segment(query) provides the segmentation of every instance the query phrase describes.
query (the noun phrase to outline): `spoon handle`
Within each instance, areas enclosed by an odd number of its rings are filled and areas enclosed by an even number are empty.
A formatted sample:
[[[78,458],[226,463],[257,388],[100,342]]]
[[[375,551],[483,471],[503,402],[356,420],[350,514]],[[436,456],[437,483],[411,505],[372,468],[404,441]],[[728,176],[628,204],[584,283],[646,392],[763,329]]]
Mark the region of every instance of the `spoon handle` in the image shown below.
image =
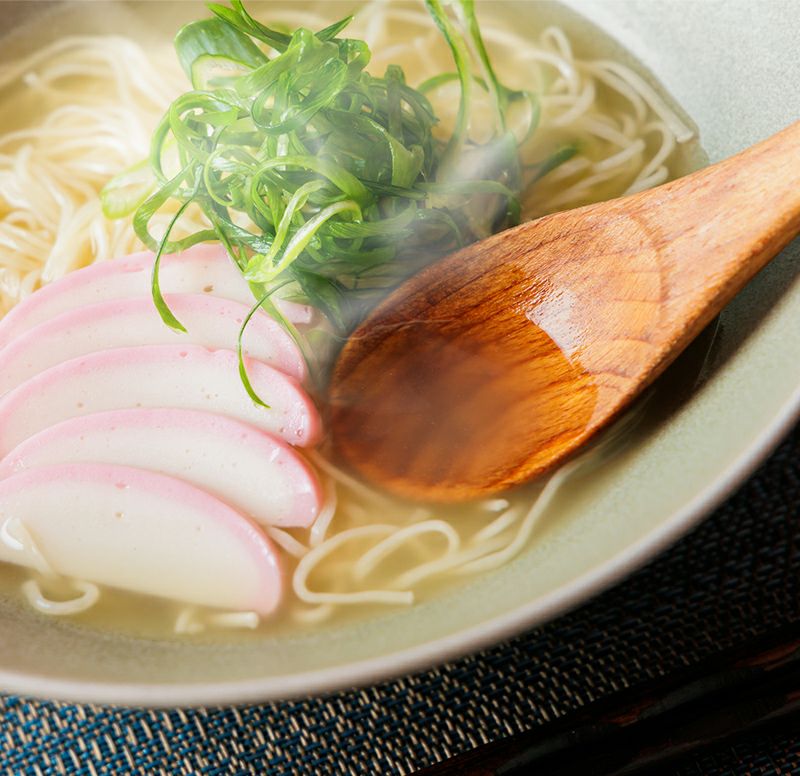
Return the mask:
[[[673,321],[687,318],[686,310],[695,310],[690,337],[700,331],[745,284],[800,232],[800,121],[731,158],[651,191],[639,194],[641,209],[629,207],[648,233],[658,260],[664,302],[662,324],[669,327]]]

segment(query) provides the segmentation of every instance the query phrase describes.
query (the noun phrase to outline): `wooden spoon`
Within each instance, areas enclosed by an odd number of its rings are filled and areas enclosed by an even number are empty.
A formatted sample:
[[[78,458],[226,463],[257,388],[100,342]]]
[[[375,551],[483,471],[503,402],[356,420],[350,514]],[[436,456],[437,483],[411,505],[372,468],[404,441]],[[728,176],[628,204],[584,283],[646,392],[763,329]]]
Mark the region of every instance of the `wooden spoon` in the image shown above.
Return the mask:
[[[330,388],[330,418],[335,453],[366,479],[402,496],[451,503],[485,496],[519,484],[554,468],[620,414],[676,357],[750,279],[800,231],[800,121],[767,140],[719,164],[645,192],[541,218],[478,242],[428,267],[391,294],[352,335],[338,358]]]

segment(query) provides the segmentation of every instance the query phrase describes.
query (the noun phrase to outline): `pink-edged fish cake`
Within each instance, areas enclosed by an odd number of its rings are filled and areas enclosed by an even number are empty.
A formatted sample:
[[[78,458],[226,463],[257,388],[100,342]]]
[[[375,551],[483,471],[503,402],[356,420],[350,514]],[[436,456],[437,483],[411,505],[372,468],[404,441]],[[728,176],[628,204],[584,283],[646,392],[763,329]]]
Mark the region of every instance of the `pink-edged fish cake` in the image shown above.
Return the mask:
[[[151,278],[155,255],[150,252],[142,252],[104,262],[100,262],[70,273],[64,277],[44,286],[15,307],[0,320],[0,347],[3,347],[31,328],[66,312],[101,302],[138,297],[151,299]],[[159,278],[163,294],[205,294],[235,301],[252,307],[256,301],[246,281],[220,244],[199,244],[181,253],[162,256]],[[278,306],[292,323],[307,324],[313,319],[313,312],[309,306],[280,301]]]
[[[261,529],[252,521],[210,494],[178,479],[136,468],[93,464],[66,464],[29,469],[0,481],[0,531],[21,541],[19,547],[12,542],[0,542],[0,560],[30,566],[32,554],[20,534],[20,526],[52,570],[66,577],[208,607],[270,615],[282,598],[283,580],[277,553]]]
[[[69,463],[99,463],[139,467],[176,477],[205,490],[262,524],[286,527],[308,527],[319,513],[322,498],[319,482],[307,464],[287,443],[248,424],[225,416],[185,409],[128,409],[93,414],[70,419],[45,429],[25,440],[0,461],[0,479],[34,468]]]
[[[236,349],[239,332],[250,308],[240,302],[199,294],[175,294],[166,297],[169,307],[188,331],[179,333],[164,324],[149,297],[141,297],[100,302],[64,312],[23,332],[0,351],[0,396],[36,374],[65,361],[98,351],[121,347],[168,344],[200,345],[212,349]],[[306,363],[293,339],[282,326],[265,313],[259,312],[251,318],[245,331],[243,342],[246,354],[302,381],[306,378]]]
[[[101,351],[61,363],[29,379],[0,398],[0,456],[4,456],[21,442],[48,427],[70,418],[111,410],[147,408],[177,408],[213,412],[241,420],[297,446],[314,446],[321,434],[321,420],[313,401],[295,379],[261,362],[246,359],[246,367],[251,383],[259,396],[270,408],[257,405],[248,395],[239,376],[236,352],[226,350],[212,351],[197,345],[151,345]]]

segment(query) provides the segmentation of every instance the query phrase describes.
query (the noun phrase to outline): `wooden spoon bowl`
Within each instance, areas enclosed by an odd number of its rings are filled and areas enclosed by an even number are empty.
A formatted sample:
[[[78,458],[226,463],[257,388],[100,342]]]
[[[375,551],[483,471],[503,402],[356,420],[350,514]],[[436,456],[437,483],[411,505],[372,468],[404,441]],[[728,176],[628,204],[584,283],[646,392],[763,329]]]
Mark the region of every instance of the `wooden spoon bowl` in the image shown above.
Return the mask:
[[[752,276],[800,232],[800,122],[728,160],[649,191],[542,218],[473,244],[424,270],[391,294],[352,335],[339,357],[330,385],[330,421],[336,455],[367,479],[399,495],[429,501],[454,502],[483,497],[527,481],[555,467],[609,423],[662,372]]]

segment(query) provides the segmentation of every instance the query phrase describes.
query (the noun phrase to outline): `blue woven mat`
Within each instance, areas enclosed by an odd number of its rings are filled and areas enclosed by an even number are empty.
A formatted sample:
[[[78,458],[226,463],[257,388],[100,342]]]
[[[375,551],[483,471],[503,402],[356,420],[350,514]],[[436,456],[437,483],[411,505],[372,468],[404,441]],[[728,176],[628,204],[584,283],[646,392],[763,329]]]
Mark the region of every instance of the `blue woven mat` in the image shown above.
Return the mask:
[[[0,770],[4,774],[209,774],[404,774],[481,743],[541,723],[618,689],[686,665],[800,616],[800,427],[744,487],[690,536],[626,582],[573,613],[510,642],[436,670],[355,692],[338,693],[329,697],[240,708],[160,711],[121,710],[38,702],[0,696]],[[673,770],[681,776],[800,773],[800,730],[797,735],[763,735],[708,754]]]

